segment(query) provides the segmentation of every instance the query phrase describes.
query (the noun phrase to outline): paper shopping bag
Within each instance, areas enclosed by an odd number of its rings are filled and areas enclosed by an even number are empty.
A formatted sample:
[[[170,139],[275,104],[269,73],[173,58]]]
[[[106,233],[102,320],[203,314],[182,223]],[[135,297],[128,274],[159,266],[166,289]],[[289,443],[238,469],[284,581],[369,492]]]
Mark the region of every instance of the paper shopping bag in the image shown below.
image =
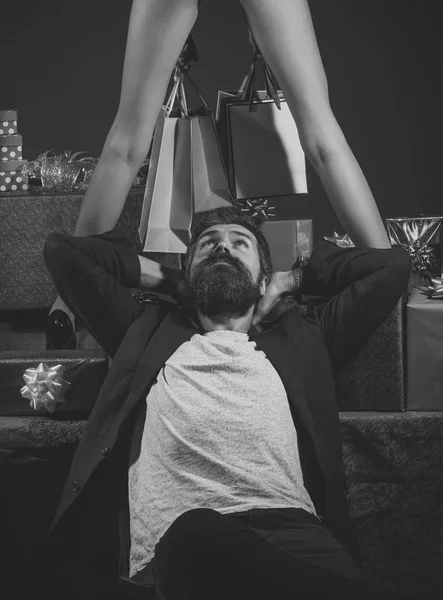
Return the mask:
[[[168,116],[163,106],[156,125],[146,186],[143,203],[139,229],[139,235],[143,245],[143,251],[152,252],[185,253],[189,242],[190,230],[192,219],[191,167],[188,155],[190,142],[189,120]]]
[[[295,194],[307,192],[305,155],[302,149],[296,124],[282,91],[278,89],[278,84],[261,54],[256,50],[250,69],[238,91],[218,91],[216,114],[216,123],[225,162],[226,162],[230,187],[235,199],[244,199],[250,197],[269,197]],[[259,58],[265,74],[266,90],[255,90],[255,63]]]
[[[193,214],[232,204],[225,165],[224,165],[213,116],[209,108],[185,70],[177,65],[174,75],[175,83],[168,101],[161,111],[156,126],[138,236],[144,244],[144,252],[159,252],[185,253],[190,240],[190,234]],[[191,82],[202,102],[203,107],[193,111],[188,110],[183,82],[185,77]],[[180,106],[174,110],[173,105],[178,99]]]
[[[212,113],[191,116],[191,149],[192,165],[193,203],[194,214],[225,206],[232,205],[233,199],[229,187],[226,168],[224,163]]]

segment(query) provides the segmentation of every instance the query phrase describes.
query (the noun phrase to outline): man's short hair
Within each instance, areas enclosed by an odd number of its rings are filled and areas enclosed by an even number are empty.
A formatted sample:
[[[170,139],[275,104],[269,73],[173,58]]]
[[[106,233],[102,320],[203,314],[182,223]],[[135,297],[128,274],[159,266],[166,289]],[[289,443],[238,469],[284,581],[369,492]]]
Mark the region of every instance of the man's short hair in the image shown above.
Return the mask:
[[[259,229],[256,221],[250,216],[243,213],[234,206],[228,206],[201,213],[197,217],[197,222],[192,234],[191,242],[187,250],[184,263],[187,274],[189,273],[189,269],[193,258],[196,242],[205,230],[216,225],[227,225],[234,224],[242,226],[253,234],[257,241],[258,251],[260,262],[261,274],[268,277],[272,274],[273,269],[269,246],[264,234]]]

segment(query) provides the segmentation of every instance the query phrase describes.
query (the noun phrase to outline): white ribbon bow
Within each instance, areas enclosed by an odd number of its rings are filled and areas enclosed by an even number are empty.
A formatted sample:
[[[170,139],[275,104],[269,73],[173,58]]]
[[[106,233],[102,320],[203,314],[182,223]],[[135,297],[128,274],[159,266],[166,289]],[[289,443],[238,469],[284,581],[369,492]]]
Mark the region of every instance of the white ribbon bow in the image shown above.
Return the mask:
[[[347,233],[340,235],[336,232],[334,230],[333,236],[331,237],[324,236],[325,240],[333,243],[342,248],[355,247],[354,243],[352,241]]]
[[[54,413],[57,408],[58,404],[66,402],[64,395],[71,385],[70,383],[62,379],[66,367],[60,364],[52,367],[50,367],[44,363],[40,363],[37,368],[27,368],[23,376],[26,385],[21,388],[20,392],[23,397],[30,400],[30,406],[36,410],[43,407],[50,413]]]

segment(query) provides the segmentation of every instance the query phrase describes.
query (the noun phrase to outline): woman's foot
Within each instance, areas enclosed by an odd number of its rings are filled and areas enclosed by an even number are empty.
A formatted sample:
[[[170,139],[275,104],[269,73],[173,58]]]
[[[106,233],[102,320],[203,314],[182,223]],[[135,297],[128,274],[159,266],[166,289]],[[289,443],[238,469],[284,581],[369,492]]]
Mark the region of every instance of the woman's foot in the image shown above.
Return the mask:
[[[49,314],[46,326],[46,350],[65,349],[77,349],[77,342],[75,330],[72,322],[67,313],[60,309],[56,309]]]

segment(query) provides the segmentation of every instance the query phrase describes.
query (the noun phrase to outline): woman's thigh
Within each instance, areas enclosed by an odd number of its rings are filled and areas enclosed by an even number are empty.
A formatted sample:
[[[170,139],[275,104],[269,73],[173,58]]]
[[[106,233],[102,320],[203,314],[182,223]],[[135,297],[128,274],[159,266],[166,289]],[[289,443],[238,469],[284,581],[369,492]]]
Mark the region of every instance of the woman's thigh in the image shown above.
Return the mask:
[[[133,0],[129,23],[124,63],[122,86],[118,116],[127,121],[131,118],[139,128],[146,120],[145,113],[150,111],[154,105],[158,108],[162,101],[173,69],[198,15],[198,0]]]
[[[315,157],[316,147],[318,143],[338,135],[337,125],[330,106],[327,81],[307,0],[239,0],[245,12],[249,27],[260,50],[276,77],[296,121],[303,147],[306,153]]]

